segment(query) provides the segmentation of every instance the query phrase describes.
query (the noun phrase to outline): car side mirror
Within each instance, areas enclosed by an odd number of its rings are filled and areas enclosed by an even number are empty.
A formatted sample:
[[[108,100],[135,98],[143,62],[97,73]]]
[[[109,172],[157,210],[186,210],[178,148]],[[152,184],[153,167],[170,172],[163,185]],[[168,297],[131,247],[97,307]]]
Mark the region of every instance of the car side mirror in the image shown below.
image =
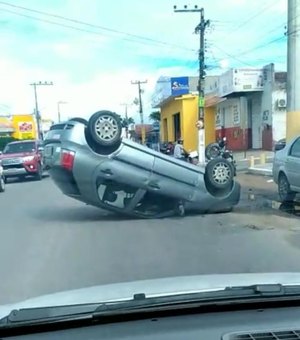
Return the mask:
[[[39,147],[38,150],[39,152],[43,152],[44,150],[44,148],[43,147]]]

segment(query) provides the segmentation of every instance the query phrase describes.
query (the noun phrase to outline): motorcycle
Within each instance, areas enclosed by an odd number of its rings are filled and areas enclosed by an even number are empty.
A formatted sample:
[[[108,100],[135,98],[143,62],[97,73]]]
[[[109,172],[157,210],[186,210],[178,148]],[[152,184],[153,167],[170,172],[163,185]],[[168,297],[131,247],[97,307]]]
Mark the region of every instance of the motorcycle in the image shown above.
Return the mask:
[[[174,145],[171,143],[165,143],[163,144],[162,144],[160,148],[160,152],[170,156],[172,156],[174,151]]]
[[[233,152],[227,149],[227,141],[226,137],[222,137],[224,138],[219,138],[216,143],[212,143],[208,145],[207,146],[205,150],[205,155],[208,161],[219,157],[226,159],[233,165],[234,170],[234,174],[236,177],[236,162],[234,159]]]
[[[198,156],[198,152],[197,151],[193,151],[191,152],[184,152],[184,160],[189,163],[197,165],[199,160]]]

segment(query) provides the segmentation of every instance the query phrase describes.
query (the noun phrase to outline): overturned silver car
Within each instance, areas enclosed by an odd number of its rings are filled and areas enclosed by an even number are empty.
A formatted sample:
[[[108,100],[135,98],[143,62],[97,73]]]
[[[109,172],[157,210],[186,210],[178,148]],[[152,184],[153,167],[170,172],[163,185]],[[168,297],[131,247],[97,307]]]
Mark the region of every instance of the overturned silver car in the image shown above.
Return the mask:
[[[222,158],[212,160],[203,168],[174,158],[155,151],[128,139],[121,138],[122,126],[117,115],[109,111],[98,111],[87,121],[81,118],[75,118],[63,123],[53,125],[47,135],[44,142],[44,163],[51,177],[64,194],[88,204],[118,213],[144,218],[160,218],[175,215],[183,216],[187,211],[202,213],[209,213],[230,211],[239,201],[240,195],[240,186],[234,179],[234,170],[231,163]]]

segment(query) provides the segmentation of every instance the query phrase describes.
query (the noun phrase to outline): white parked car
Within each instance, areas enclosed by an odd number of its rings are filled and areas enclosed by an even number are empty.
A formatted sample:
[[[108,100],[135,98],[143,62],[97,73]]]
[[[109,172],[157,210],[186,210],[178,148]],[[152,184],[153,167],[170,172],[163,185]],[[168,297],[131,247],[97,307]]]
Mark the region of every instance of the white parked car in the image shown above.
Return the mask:
[[[286,144],[286,146],[281,150],[276,152],[274,157],[273,170],[273,177],[275,182],[278,186],[279,197],[282,202],[293,201],[297,193],[300,193],[300,135]]]

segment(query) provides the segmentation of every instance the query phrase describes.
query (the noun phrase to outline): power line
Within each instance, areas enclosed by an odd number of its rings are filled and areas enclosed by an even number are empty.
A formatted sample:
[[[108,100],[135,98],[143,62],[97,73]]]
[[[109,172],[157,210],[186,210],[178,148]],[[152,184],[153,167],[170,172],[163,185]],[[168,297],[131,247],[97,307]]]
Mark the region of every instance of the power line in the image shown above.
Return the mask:
[[[278,3],[278,0],[277,2],[273,2],[273,1],[267,5],[260,10],[255,14],[251,16],[243,22],[236,27],[235,26],[234,30],[238,30],[240,28],[244,26],[262,14]]]
[[[246,65],[248,65],[250,64],[238,58],[246,54],[248,54],[260,49],[267,47],[270,45],[283,40],[287,37],[283,36],[281,37],[279,37],[272,40],[267,43],[259,45],[253,48],[246,50],[234,55],[227,52],[218,46],[214,44],[213,46],[229,57],[237,61]],[[219,61],[223,60],[220,57]]]
[[[235,56],[242,56],[246,54],[251,53],[259,49],[261,49],[269,46],[270,45],[283,40],[287,37],[283,36],[282,37],[278,37],[266,43],[262,44],[259,45],[250,49],[242,51],[242,52]]]
[[[249,66],[251,66],[250,64],[241,60],[235,56],[223,50],[223,49],[216,45],[214,45],[214,47],[221,51],[223,53],[227,56],[231,58],[232,59],[233,59],[242,64]],[[220,61],[223,59],[218,60]]]
[[[156,44],[163,45],[186,50],[195,51],[195,50],[183,46],[162,41],[147,37],[126,32],[98,25],[75,19],[38,10],[8,3],[6,2],[0,1],[0,4],[27,11],[42,15],[47,16],[66,21],[81,25],[106,31],[115,34],[126,36],[132,39],[127,39],[125,40],[137,42],[136,39],[141,40]],[[63,24],[51,21],[44,19],[31,16],[1,8],[1,10],[14,14],[26,17],[35,20],[47,22],[47,23],[78,30],[81,30],[85,32],[99,34],[98,32],[87,30],[73,26]]]
[[[92,33],[94,34],[103,36],[103,34],[94,31],[81,28],[56,22],[45,19],[38,18],[28,15],[21,13],[16,12],[6,9],[0,8],[0,10],[6,12],[24,17],[30,19],[46,23],[62,27],[88,33]]]
[[[234,34],[238,33],[240,28],[246,25],[262,14],[269,9],[278,3],[278,1],[276,2],[272,2],[263,7],[253,15],[252,15],[247,19],[233,28],[233,29],[228,32],[221,37],[223,40],[223,38],[228,36],[228,34]]]

